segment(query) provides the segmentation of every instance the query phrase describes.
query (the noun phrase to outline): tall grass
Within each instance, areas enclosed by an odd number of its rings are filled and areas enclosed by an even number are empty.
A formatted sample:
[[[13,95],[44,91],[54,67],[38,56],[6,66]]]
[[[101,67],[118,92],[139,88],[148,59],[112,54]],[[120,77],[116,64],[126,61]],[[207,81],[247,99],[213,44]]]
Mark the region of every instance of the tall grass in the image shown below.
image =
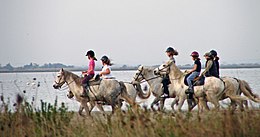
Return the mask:
[[[241,112],[234,112],[227,110],[205,112],[200,114],[195,111],[191,113],[185,112],[180,113],[162,112],[153,112],[147,109],[139,109],[124,111],[123,112],[119,110],[113,114],[109,114],[103,115],[98,112],[92,112],[92,117],[80,117],[77,113],[68,111],[65,105],[63,104],[58,108],[57,99],[53,105],[42,101],[40,109],[38,110],[33,109],[32,106],[21,98],[17,100],[15,111],[10,111],[9,106],[1,97],[0,130],[0,136],[17,136],[21,137],[28,136],[38,137],[47,136],[73,136],[77,137],[86,136],[92,136],[125,137],[167,136],[176,137],[182,136],[193,137],[211,136],[218,137],[225,137],[248,136],[252,137],[260,135],[260,110],[255,108]]]

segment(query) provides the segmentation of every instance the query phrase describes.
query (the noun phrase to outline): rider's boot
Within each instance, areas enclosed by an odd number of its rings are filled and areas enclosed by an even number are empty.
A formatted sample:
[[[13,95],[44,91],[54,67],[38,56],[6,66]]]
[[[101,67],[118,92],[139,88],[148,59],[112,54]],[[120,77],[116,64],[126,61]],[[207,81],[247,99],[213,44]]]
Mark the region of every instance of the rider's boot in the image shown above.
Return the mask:
[[[80,96],[81,97],[86,97],[87,96],[87,92],[86,91],[89,86],[89,85],[88,81],[87,83],[82,85],[83,87],[83,91]]]

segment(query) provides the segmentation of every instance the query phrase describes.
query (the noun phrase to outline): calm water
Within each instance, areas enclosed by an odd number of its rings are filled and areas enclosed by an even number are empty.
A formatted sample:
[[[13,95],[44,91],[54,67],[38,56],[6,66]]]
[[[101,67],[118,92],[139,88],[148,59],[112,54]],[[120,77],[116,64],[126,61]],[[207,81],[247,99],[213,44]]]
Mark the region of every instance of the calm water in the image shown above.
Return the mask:
[[[77,111],[79,107],[79,103],[73,99],[68,99],[66,95],[68,90],[56,90],[52,87],[56,74],[55,72],[40,72],[42,73],[36,72],[38,73],[0,73],[0,93],[4,95],[5,99],[10,98],[10,104],[15,103],[15,98],[18,93],[25,97],[28,102],[32,102],[35,108],[40,108],[40,101],[42,100],[49,103],[53,104],[57,96],[58,99],[58,103],[64,102],[69,108],[71,110]],[[254,92],[255,93],[260,94],[260,68],[254,68],[252,69],[226,69],[220,70],[222,76],[230,76],[245,80],[249,83]],[[118,80],[126,82],[130,82],[136,71],[114,71],[113,74]],[[150,106],[150,105],[154,98],[152,95],[151,97],[142,104]],[[166,109],[170,109],[170,106],[172,99],[167,99],[165,105]],[[111,106],[106,106],[104,110],[111,110]],[[229,102],[229,100],[222,101],[222,105]],[[184,109],[187,109],[187,105],[185,101]],[[82,72],[73,72],[79,75]],[[143,83],[142,86],[144,87],[147,83]],[[259,105],[254,103],[253,103],[253,105]]]

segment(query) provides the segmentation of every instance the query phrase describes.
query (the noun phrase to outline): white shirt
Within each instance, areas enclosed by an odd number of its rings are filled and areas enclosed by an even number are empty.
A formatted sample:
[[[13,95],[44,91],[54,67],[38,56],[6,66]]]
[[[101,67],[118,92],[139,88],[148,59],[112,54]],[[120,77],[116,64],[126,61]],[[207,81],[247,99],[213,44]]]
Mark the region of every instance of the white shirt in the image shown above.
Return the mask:
[[[111,79],[116,78],[111,75],[111,70],[110,66],[106,65],[104,65],[101,71],[101,72],[105,72],[108,68],[110,70],[110,74],[102,74],[102,78],[107,79]]]

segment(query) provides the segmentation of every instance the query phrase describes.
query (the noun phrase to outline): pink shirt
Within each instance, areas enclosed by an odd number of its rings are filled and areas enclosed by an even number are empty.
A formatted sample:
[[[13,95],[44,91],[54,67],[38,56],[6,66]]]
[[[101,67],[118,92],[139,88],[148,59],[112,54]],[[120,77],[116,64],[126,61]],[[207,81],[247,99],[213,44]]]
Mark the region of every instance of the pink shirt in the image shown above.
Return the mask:
[[[92,59],[90,59],[89,63],[88,74],[96,74],[94,73],[95,65],[95,61]]]

